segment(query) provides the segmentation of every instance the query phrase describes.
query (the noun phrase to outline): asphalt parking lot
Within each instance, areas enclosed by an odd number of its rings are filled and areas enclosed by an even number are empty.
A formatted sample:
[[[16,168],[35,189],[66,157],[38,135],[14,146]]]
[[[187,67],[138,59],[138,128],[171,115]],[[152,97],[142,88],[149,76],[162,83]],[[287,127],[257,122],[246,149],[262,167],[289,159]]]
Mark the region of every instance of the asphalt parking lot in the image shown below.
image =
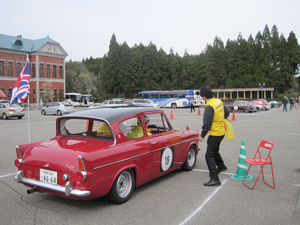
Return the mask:
[[[115,205],[102,198],[84,201],[71,200],[44,193],[43,194],[35,193],[29,195],[25,192],[28,188],[15,182],[14,177],[17,171],[14,165],[15,155],[15,145],[44,140],[54,137],[56,116],[42,116],[39,110],[30,110],[23,119],[19,120],[14,118],[7,120],[0,119],[0,212],[1,224],[38,224],[168,224],[283,224],[300,224],[300,203],[299,199],[300,177],[300,151],[299,147],[300,133],[300,108],[282,112],[282,108],[252,113],[235,113],[235,121],[231,122],[237,138],[229,141],[223,140],[220,151],[228,170],[219,176],[223,186],[217,187],[206,187],[202,185],[209,180],[206,163],[204,158],[207,138],[200,144],[201,151],[198,156],[196,168],[188,173],[178,170],[137,188],[129,201],[121,205]],[[252,158],[261,140],[267,140],[275,143],[272,153],[276,186],[275,190],[263,183],[261,177],[254,190],[250,190],[238,180],[232,180],[231,176],[237,173],[237,167],[242,140],[245,141],[246,154],[247,158]],[[173,119],[170,120],[174,129],[184,130],[186,126],[190,126],[194,129],[201,130],[204,109],[202,107],[200,116],[196,107],[196,112],[191,114],[190,109],[172,109]],[[271,173],[266,168],[265,177],[267,181],[271,181]],[[256,176],[259,171],[255,166],[250,174]],[[170,118],[171,109],[164,109],[166,115]]]

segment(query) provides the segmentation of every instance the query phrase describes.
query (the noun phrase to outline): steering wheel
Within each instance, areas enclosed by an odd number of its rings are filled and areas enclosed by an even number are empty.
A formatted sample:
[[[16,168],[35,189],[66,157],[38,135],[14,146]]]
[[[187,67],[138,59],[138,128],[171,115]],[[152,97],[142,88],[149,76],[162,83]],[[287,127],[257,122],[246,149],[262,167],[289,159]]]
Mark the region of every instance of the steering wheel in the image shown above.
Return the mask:
[[[152,124],[147,127],[149,128],[156,128],[158,133],[160,131],[158,126],[154,124]]]

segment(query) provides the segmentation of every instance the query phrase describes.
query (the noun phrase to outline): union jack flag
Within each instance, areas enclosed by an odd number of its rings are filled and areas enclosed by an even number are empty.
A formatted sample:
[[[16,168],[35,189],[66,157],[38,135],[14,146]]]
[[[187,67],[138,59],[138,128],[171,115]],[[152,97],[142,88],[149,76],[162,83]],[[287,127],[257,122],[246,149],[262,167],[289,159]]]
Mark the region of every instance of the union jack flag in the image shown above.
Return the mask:
[[[30,91],[30,65],[28,55],[27,56],[27,62],[25,66],[19,76],[16,82],[12,91],[12,93],[9,106],[12,104],[17,103],[21,103],[25,102],[28,93],[29,95]]]

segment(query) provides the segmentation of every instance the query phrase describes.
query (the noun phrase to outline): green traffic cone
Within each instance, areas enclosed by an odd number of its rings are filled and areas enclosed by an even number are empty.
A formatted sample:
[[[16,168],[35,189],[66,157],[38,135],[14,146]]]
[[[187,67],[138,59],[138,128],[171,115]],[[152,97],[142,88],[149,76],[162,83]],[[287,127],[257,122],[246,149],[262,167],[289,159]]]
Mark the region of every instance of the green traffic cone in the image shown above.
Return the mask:
[[[246,159],[246,155],[245,144],[244,140],[242,140],[241,145],[239,157],[237,169],[236,175],[235,173],[231,178],[231,179],[236,180],[243,180],[246,174],[248,169],[247,164],[244,160]],[[246,181],[251,181],[253,179],[253,175],[250,175],[248,174],[245,180]]]

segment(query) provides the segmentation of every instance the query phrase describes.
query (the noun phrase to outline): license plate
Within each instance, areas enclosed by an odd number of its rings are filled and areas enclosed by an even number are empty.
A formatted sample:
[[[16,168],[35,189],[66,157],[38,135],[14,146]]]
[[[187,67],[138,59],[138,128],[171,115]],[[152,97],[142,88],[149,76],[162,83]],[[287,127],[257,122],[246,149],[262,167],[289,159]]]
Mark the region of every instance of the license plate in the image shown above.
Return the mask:
[[[57,185],[57,172],[48,170],[40,169],[40,181],[42,181],[48,183]]]
[[[16,112],[21,112],[21,110],[19,109],[17,109]]]

